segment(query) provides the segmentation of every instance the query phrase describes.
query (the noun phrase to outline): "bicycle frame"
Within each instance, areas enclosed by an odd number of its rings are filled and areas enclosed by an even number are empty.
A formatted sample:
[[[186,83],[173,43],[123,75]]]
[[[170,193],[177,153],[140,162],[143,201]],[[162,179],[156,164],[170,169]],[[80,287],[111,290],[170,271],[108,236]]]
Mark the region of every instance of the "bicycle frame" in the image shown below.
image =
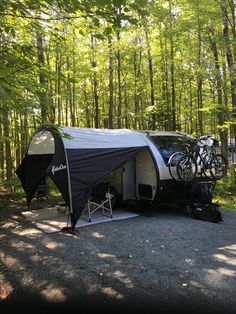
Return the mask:
[[[214,144],[208,144],[202,143],[202,140],[198,138],[194,142],[194,146],[190,148],[190,144],[186,144],[186,148],[183,156],[179,160],[177,166],[177,173],[179,178],[183,181],[189,181],[193,180],[195,176],[202,178],[204,174],[207,179],[211,178],[212,179],[221,179],[225,174],[227,170],[227,164],[223,155],[216,153],[215,149]]]
[[[202,143],[201,142],[198,138],[196,145],[193,152],[192,153],[193,158],[196,160],[197,166],[201,167],[200,168],[201,174],[204,173],[206,176],[205,171],[210,169],[210,162],[212,158],[215,154],[214,147],[212,146],[204,145],[200,146],[198,142]]]

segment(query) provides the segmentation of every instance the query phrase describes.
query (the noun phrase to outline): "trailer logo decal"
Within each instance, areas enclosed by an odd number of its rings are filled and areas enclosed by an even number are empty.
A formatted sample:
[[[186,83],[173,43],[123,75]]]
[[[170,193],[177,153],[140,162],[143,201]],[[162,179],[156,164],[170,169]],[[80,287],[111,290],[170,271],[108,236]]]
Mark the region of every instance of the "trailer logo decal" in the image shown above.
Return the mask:
[[[52,166],[52,173],[54,176],[55,172],[56,172],[66,169],[66,165],[59,164],[61,165],[59,166]]]

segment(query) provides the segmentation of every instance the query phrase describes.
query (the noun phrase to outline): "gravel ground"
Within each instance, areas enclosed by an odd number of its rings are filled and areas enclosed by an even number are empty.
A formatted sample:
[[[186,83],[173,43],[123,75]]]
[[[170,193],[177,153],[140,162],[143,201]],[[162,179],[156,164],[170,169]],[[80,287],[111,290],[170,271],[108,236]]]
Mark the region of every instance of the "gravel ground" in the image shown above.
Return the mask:
[[[68,310],[72,309],[82,313],[98,310],[113,312],[128,310],[139,312],[150,310],[157,312],[204,313],[236,313],[236,213],[222,211],[224,221],[218,224],[194,219],[186,213],[167,208],[163,210],[152,213],[141,211],[139,217],[80,228],[76,234],[65,232],[53,234],[46,234],[24,219],[17,204],[11,204],[7,215],[2,216],[0,223],[0,313],[9,313],[9,311],[33,309],[33,313],[49,309]]]

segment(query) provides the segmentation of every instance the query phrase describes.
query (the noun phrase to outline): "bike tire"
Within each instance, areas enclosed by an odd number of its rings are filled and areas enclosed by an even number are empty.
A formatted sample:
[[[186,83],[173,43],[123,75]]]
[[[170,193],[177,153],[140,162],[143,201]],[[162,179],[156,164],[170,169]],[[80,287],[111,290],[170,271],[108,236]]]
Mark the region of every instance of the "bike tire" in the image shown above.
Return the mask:
[[[177,174],[180,180],[185,182],[189,182],[193,181],[196,176],[197,170],[197,163],[195,159],[192,156],[188,155],[183,155],[179,160],[177,164]]]
[[[172,178],[177,181],[180,181],[180,178],[178,177],[177,170],[177,163],[180,158],[185,155],[183,152],[176,152],[172,154],[169,158],[168,162],[168,166],[169,172]]]
[[[219,180],[223,178],[226,174],[227,172],[227,168],[228,164],[224,156],[220,154],[217,154],[213,156],[210,161],[210,172],[212,176],[215,180]]]

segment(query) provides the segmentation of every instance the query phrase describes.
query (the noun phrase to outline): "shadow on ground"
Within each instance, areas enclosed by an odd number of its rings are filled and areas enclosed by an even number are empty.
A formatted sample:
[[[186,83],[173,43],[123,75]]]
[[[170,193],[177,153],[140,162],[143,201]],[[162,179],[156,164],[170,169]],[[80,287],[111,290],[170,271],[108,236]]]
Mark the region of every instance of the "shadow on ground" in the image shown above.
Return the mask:
[[[140,216],[132,219],[90,226],[82,228],[74,235],[64,232],[49,235],[44,233],[22,217],[20,208],[13,204],[9,211],[9,215],[2,219],[0,225],[0,310],[6,312],[19,310],[39,312],[46,310],[76,310],[84,313],[97,310],[117,312],[125,310],[131,310],[141,312],[149,310],[161,313],[235,313],[236,303],[235,299],[236,251],[236,214],[223,211],[224,223],[216,224],[192,219],[190,215],[183,211],[168,207],[151,213],[139,208]]]

